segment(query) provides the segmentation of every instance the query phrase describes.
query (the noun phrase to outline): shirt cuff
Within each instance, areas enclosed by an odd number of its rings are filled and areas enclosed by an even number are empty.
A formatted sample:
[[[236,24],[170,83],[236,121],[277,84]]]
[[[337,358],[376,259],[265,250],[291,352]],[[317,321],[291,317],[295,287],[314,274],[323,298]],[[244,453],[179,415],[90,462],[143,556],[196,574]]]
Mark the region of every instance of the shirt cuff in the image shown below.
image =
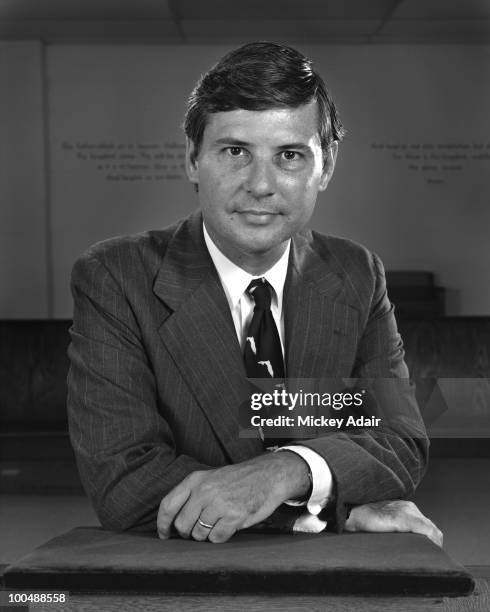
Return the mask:
[[[331,471],[327,463],[323,457],[311,449],[307,447],[299,445],[292,445],[278,448],[277,451],[286,450],[294,452],[303,458],[308,465],[310,470],[312,482],[312,489],[311,494],[306,503],[306,507],[311,514],[318,515],[327,504],[329,498],[332,492],[333,480]],[[284,503],[291,505],[305,505],[304,502],[298,502],[293,500],[289,500]]]
[[[320,520],[317,516],[306,512],[306,513],[297,518],[293,526],[293,532],[304,533],[313,533],[315,534],[323,532],[327,526],[327,521]]]

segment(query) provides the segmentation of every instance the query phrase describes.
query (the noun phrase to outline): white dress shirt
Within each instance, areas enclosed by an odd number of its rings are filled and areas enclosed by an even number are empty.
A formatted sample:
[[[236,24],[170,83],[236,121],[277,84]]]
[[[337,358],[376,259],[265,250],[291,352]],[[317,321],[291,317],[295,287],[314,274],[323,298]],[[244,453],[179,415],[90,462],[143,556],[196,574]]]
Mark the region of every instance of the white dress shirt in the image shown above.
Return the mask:
[[[246,334],[253,315],[254,301],[245,291],[253,278],[259,278],[250,274],[235,264],[222,253],[212,240],[203,224],[204,237],[207,248],[220,278],[230,309],[240,345],[243,350]],[[307,447],[298,445],[282,446],[279,450],[289,450],[301,456],[309,466],[312,482],[312,489],[311,494],[307,502],[288,501],[289,505],[306,505],[308,512],[296,520],[294,531],[319,532],[325,528],[326,522],[320,520],[317,516],[327,502],[332,490],[332,475],[327,463],[318,453]],[[284,253],[278,261],[260,277],[266,279],[272,287],[271,310],[280,337],[283,356],[285,341],[283,303],[283,294],[285,281],[287,273],[290,245],[290,240]]]

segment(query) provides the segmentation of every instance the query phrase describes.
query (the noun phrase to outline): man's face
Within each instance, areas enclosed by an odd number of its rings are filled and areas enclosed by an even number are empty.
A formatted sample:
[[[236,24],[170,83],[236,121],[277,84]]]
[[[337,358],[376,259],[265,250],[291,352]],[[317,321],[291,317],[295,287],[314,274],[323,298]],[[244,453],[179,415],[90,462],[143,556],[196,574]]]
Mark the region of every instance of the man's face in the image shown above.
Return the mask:
[[[315,101],[297,108],[279,108],[261,111],[236,110],[211,114],[205,129],[202,144],[197,159],[191,162],[193,145],[188,142],[187,167],[189,179],[199,185],[199,199],[207,231],[222,252],[239,265],[252,261],[276,259],[280,256],[288,239],[307,224],[313,212],[318,193],[326,188],[333,171],[337,149],[336,142],[330,149],[324,165],[318,128],[317,105]]]

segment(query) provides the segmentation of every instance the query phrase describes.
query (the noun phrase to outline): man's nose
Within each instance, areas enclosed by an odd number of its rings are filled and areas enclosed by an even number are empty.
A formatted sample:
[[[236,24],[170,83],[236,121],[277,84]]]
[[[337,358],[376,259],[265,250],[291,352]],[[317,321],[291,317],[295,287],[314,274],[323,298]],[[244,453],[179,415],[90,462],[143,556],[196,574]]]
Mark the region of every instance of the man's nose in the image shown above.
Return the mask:
[[[256,159],[248,166],[248,173],[245,182],[245,187],[248,193],[257,198],[262,198],[273,195],[275,192],[275,173],[273,165],[263,160]]]

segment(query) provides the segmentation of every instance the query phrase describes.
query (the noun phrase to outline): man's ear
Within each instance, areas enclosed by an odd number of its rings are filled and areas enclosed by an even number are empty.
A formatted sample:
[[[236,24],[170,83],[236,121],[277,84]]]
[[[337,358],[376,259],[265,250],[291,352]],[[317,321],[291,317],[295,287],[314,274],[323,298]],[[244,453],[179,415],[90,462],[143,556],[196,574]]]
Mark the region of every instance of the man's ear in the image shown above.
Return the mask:
[[[324,156],[324,162],[322,176],[320,181],[319,190],[324,191],[327,187],[330,180],[333,174],[337,157],[338,149],[338,142],[334,140],[329,146]]]
[[[186,171],[189,181],[198,186],[199,181],[198,174],[199,176],[198,168],[198,164],[195,146],[192,140],[186,137]]]

